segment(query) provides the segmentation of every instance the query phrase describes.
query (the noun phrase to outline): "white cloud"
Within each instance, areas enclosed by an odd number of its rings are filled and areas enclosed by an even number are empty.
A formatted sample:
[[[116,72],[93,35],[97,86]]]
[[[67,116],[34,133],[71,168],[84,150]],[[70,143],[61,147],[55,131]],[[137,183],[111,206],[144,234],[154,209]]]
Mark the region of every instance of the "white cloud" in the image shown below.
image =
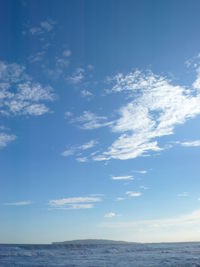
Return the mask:
[[[116,213],[114,212],[109,212],[105,214],[104,217],[107,218],[112,218],[116,216]]]
[[[67,49],[63,51],[62,56],[56,57],[56,71],[58,75],[59,76],[62,72],[63,74],[64,69],[63,68],[68,66],[70,63],[70,59],[69,59],[71,55],[71,51],[68,49]]]
[[[86,150],[92,148],[97,144],[99,143],[95,140],[92,140],[84,144],[79,147],[80,150]]]
[[[200,89],[200,73],[199,71],[197,78],[192,85],[194,89]]]
[[[2,87],[0,88],[5,90],[9,88],[10,87],[10,83],[17,83],[23,80],[28,78],[28,77],[25,73],[25,67],[17,64],[15,63],[11,63],[9,64],[5,62],[1,61],[0,62],[0,76],[1,86],[3,83],[4,87],[3,89]]]
[[[86,197],[75,197],[58,199],[54,200],[50,200],[49,202],[49,206],[53,208],[60,209],[84,209],[93,208],[95,203],[101,202],[103,200],[99,197],[93,197],[90,196]]]
[[[42,87],[42,85],[38,83],[32,83],[29,81],[27,82],[18,84],[18,90],[16,96],[17,99],[24,101],[31,101],[35,102],[43,100],[44,101],[52,101],[54,100],[54,96],[52,92],[52,88],[50,86]]]
[[[130,197],[139,197],[143,194],[141,192],[127,191],[126,194],[127,195]]]
[[[141,174],[146,174],[148,172],[145,170],[136,170],[133,172]]]
[[[88,70],[93,71],[94,70],[94,66],[90,64],[87,66]]]
[[[67,49],[63,51],[63,56],[66,57],[70,57],[72,53],[71,50]]]
[[[111,179],[114,180],[133,180],[134,179],[133,176],[129,175],[125,175],[127,176],[112,176]]]
[[[62,206],[67,204],[80,203],[85,203],[96,202],[100,202],[101,200],[100,198],[96,197],[72,197],[70,198],[65,198],[54,200],[50,200],[50,205],[55,206]]]
[[[68,204],[70,205],[60,207],[56,207],[56,209],[61,210],[75,210],[86,209],[90,209],[94,207],[94,204]]]
[[[95,114],[89,111],[84,111],[82,116],[76,118],[71,121],[73,122],[77,122],[81,124],[81,126],[80,127],[85,130],[90,130],[105,127],[111,125],[112,123],[107,120],[107,117],[103,116],[98,116]]]
[[[30,201],[20,201],[18,202],[6,203],[3,205],[14,206],[25,206],[30,205],[33,203]]]
[[[175,143],[182,145],[180,146],[189,147],[200,147],[200,140],[195,140],[193,141],[188,141],[181,142],[179,141]]]
[[[52,30],[54,26],[54,23],[51,21],[42,21],[40,24],[42,28],[48,32]]]
[[[0,149],[6,147],[8,144],[16,139],[16,136],[11,134],[3,133],[5,132],[0,132]]]
[[[65,113],[65,118],[69,118],[72,117],[73,113],[72,115],[72,112],[68,111],[66,112]]]
[[[112,131],[120,135],[103,154],[96,155],[93,159],[96,160],[103,160],[118,159],[125,160],[147,155],[152,151],[157,152],[165,148],[159,147],[158,142],[160,137],[173,134],[176,125],[185,123],[189,119],[193,118],[200,114],[200,93],[197,88],[196,92],[194,88],[190,89],[183,86],[174,85],[166,78],[149,72],[143,73],[139,71],[131,72],[126,75],[119,74],[109,80],[114,84],[109,91],[111,93],[128,93],[130,101],[119,109],[119,118],[111,123],[110,124]]]
[[[85,98],[93,96],[93,94],[89,91],[84,89],[84,90],[81,91],[81,96]]]
[[[70,64],[71,56],[71,50],[67,49],[64,50],[64,51],[55,57],[54,65],[53,66],[49,68],[44,65],[43,64],[43,68],[46,73],[51,80],[57,81],[60,79],[66,79],[70,81],[73,82],[75,81],[70,77],[68,78],[70,79],[66,78],[66,72],[69,70],[67,69]],[[78,77],[74,77],[72,78],[76,78]]]
[[[77,84],[81,82],[84,78],[84,76],[85,70],[82,68],[77,68],[73,75],[67,78],[68,81],[73,84]]]
[[[140,188],[144,190],[150,189],[149,188],[149,187],[141,185]]]
[[[64,57],[63,58],[59,57],[56,57],[56,70],[55,70],[58,77],[61,75],[59,74],[62,74],[64,70],[61,68],[69,66],[70,62],[68,58]]]
[[[83,163],[87,162],[88,160],[88,158],[86,157],[80,157],[76,158],[77,161]]]
[[[199,66],[200,66],[199,62],[200,58],[200,53],[197,54],[191,58],[187,60],[186,60],[185,64],[187,68],[191,68],[196,70],[197,71],[199,70]]]
[[[98,194],[91,194],[88,196],[93,197],[103,197],[105,195],[101,193],[96,193]]]
[[[66,157],[69,156],[73,155],[81,151],[85,151],[92,148],[98,144],[99,143],[95,140],[91,140],[88,142],[83,144],[83,145],[71,147],[72,148],[67,149],[61,153],[61,155]],[[87,158],[85,157],[80,157],[76,159],[79,160],[77,161],[83,162],[87,161]]]
[[[94,205],[92,204],[73,204],[72,206],[71,204],[71,209],[89,209],[94,207]]]
[[[126,198],[121,197],[117,197],[116,200],[118,201],[122,201]]]
[[[26,108],[24,112],[24,114],[31,115],[39,116],[44,114],[48,112],[49,112],[49,108],[44,104],[32,104],[27,107]]]
[[[71,148],[67,149],[61,153],[62,156],[67,157],[73,155],[74,155],[74,154],[76,150],[74,148]]]
[[[110,147],[108,150],[101,155],[98,155],[92,158],[95,160],[100,161],[105,160],[116,159],[125,160],[138,157],[143,155],[147,155],[147,152],[151,151],[155,151],[157,152],[162,150],[162,149],[158,147],[158,145],[157,141],[149,142],[149,138],[144,136],[142,132],[141,134],[129,136],[125,134],[120,136]]]
[[[14,63],[10,64],[0,61],[0,113],[7,115],[28,115],[39,116],[49,112],[49,108],[46,106],[46,102],[52,102],[55,98],[55,94],[54,96],[53,89],[49,86],[42,86],[40,83],[34,82],[30,76],[25,73],[25,67],[19,65]]]
[[[40,26],[35,27],[31,27],[30,30],[29,30],[32,35],[42,35],[46,33],[50,32],[54,29],[55,23],[54,21],[50,20],[44,20],[46,21],[41,21],[39,25]]]
[[[25,67],[15,63],[7,63],[0,60],[0,114],[4,116],[10,116],[8,115],[16,116],[20,116],[24,115],[29,116],[40,116],[50,111],[49,107],[47,106],[46,102],[50,102],[54,101],[55,97],[53,90],[50,86],[43,86],[39,83],[35,82],[26,72]],[[8,144],[16,139],[16,135],[8,134],[1,130],[0,133],[0,148],[7,146]]]
[[[29,59],[30,63],[34,63],[39,62],[42,60],[44,55],[45,55],[45,51],[40,51],[42,52],[38,52],[35,54],[30,56]]]

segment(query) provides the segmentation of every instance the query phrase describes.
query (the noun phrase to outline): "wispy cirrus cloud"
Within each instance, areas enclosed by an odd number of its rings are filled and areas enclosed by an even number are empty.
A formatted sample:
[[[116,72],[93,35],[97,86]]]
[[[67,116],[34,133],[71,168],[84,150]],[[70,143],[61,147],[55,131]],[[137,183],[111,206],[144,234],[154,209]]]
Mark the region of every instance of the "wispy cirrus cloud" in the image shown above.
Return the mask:
[[[123,197],[118,197],[117,196],[116,201],[122,201],[126,199]]]
[[[143,190],[145,190],[149,189],[149,187],[142,185],[139,187]]]
[[[195,140],[191,141],[182,141],[184,142],[179,141],[175,142],[175,143],[180,145],[184,147],[200,147],[200,140]]]
[[[131,197],[136,198],[134,197],[139,197],[143,194],[141,192],[129,191],[127,191],[126,194],[127,196],[133,198]]]
[[[78,146],[74,146],[65,150],[60,154],[65,157],[66,157],[74,155],[76,155],[76,161],[83,163],[88,161],[88,157],[86,156],[82,156],[82,152],[86,152],[85,151],[90,149],[94,147],[98,144],[98,141],[96,140],[90,140],[89,142],[85,143],[82,145]]]
[[[72,147],[73,148],[69,148],[65,150],[61,153],[62,156],[67,157],[73,155],[74,155],[74,154],[76,151],[76,149]]]
[[[121,74],[118,74],[109,80],[113,84],[110,90],[106,92],[113,93],[121,93],[128,94],[130,100],[127,104],[121,107],[118,112],[119,118],[108,125],[114,133],[119,134],[119,136],[106,151],[101,154],[96,155],[93,159],[98,161],[105,160],[116,159],[125,160],[147,155],[152,152],[158,152],[164,149],[157,143],[162,136],[172,135],[176,126],[180,124],[184,124],[187,120],[195,117],[200,114],[200,92],[198,88],[190,88],[178,85],[173,85],[169,79],[155,74],[151,72],[143,72],[136,70],[125,75]]]
[[[129,175],[125,175],[123,176],[112,176],[111,179],[114,180],[134,180],[133,176]]]
[[[20,201],[16,202],[4,203],[4,205],[9,206],[27,206],[32,204],[32,201],[28,201],[30,200],[26,201]]]
[[[94,147],[98,144],[98,141],[96,140],[90,140],[90,141],[78,146],[74,146],[67,149],[62,152],[61,155],[65,157],[71,156],[80,152],[81,152],[85,151]],[[81,159],[81,158],[82,157],[78,158]]]
[[[146,174],[148,172],[145,170],[136,170],[133,172],[141,174]]]
[[[36,53],[29,56],[29,61],[30,63],[34,63],[41,62],[43,60],[44,56],[46,53],[46,51],[44,50],[42,51],[36,52]]]
[[[80,146],[79,147],[80,150],[87,150],[91,148],[92,148],[98,144],[98,141],[96,140],[90,140],[90,141]]]
[[[49,201],[49,205],[51,208],[58,209],[89,209],[94,207],[94,204],[102,201],[101,197],[96,197],[88,196],[86,197],[74,197],[58,199]]]
[[[84,163],[88,161],[88,157],[77,157],[76,160],[77,161],[81,163]]]
[[[41,51],[37,52],[29,57],[29,62],[31,63],[35,63],[40,62],[43,58],[46,52],[47,51],[42,50],[44,51]]]
[[[108,126],[112,124],[114,122],[108,121],[108,118],[104,116],[99,116],[94,113],[93,113],[89,111],[84,111],[82,115],[79,117],[74,118],[70,121],[73,123],[78,123],[80,124],[80,128],[86,130],[91,130],[100,128]]]
[[[67,207],[61,209],[70,209],[74,210],[85,209],[90,209],[94,207],[94,204],[72,204]]]

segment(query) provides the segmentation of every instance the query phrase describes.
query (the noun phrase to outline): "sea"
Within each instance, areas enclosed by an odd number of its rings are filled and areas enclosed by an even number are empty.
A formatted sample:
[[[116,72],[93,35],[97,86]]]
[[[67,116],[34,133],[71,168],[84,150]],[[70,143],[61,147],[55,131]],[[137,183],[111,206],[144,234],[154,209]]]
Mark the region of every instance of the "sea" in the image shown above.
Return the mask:
[[[0,245],[0,267],[13,267],[17,266],[22,267],[43,267],[47,266],[56,267],[62,266],[69,267],[117,267],[115,266],[124,267],[151,267],[163,267],[167,266],[172,267],[181,267],[200,266],[200,243],[176,243],[142,244],[86,244],[46,245]]]

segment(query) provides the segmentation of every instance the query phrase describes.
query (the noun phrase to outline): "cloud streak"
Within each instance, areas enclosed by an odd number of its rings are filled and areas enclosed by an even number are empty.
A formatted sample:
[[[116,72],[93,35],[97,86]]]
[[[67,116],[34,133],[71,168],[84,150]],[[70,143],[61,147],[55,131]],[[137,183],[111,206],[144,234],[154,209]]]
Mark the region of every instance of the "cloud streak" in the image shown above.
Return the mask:
[[[10,206],[27,206],[32,204],[32,202],[30,201],[20,201],[18,202],[6,203],[3,205]]]
[[[139,197],[143,194],[141,192],[127,191],[126,194],[127,196],[132,198]]]
[[[92,130],[104,127],[110,126],[110,125],[114,123],[109,121],[108,122],[108,118],[104,116],[99,116],[89,111],[84,111],[82,115],[79,117],[75,118],[70,121],[73,123],[78,123],[80,124],[80,128],[86,130]]]
[[[176,143],[184,147],[200,147],[200,140],[193,140],[195,141],[190,141],[178,142],[180,141],[176,142]]]
[[[66,210],[75,209],[88,209],[93,208],[95,203],[101,202],[103,200],[99,197],[95,197],[89,196],[87,197],[78,197],[64,198],[60,199],[52,200],[49,201],[49,205],[51,208],[58,209],[68,209]]]
[[[67,149],[60,154],[65,157],[71,156],[80,152],[82,152],[90,149],[94,147],[98,144],[98,141],[96,140],[91,140],[88,142],[83,144],[83,145],[71,147],[72,148]],[[80,159],[83,157],[79,157]]]
[[[112,176],[111,179],[114,180],[133,180],[134,179],[133,176],[129,175],[125,175],[127,176]]]

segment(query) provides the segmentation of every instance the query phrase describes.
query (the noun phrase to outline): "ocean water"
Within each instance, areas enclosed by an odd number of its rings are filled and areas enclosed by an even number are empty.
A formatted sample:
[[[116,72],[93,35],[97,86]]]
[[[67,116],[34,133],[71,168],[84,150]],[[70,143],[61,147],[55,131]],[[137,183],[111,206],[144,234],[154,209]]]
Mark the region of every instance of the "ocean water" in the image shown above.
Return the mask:
[[[181,267],[200,266],[200,243],[164,243],[160,244],[114,244],[81,245],[77,244],[71,245],[72,244],[64,245],[0,245],[0,267],[12,267],[17,266],[21,267],[25,266],[32,267],[56,266],[77,267],[112,267],[116,266],[123,267],[127,266],[142,267],[156,267],[160,266],[163,267],[167,266],[172,267]]]

